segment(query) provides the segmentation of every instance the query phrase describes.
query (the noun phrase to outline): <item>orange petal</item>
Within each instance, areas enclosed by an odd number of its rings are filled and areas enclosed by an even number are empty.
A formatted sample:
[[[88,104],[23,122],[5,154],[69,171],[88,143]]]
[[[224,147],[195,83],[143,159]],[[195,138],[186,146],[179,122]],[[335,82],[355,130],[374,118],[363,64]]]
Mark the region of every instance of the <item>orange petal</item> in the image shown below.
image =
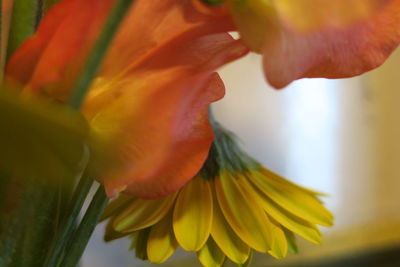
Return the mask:
[[[115,158],[119,165],[119,171],[102,173],[109,196],[129,186],[126,191],[138,196],[150,198],[168,194],[183,185],[197,173],[207,156],[213,136],[207,117],[208,104],[224,96],[224,88],[220,78],[212,73],[218,67],[247,53],[246,47],[239,41],[235,41],[227,34],[209,34],[228,30],[232,24],[217,16],[209,16],[196,10],[188,0],[137,0],[114,41],[99,75],[94,82],[84,107],[85,116],[90,120],[95,133],[110,150],[110,158]],[[26,42],[17,52],[9,65],[8,76],[25,85],[25,89],[44,92],[55,98],[63,100],[68,96],[88,52],[96,39],[113,0],[65,0],[60,4],[55,6],[40,26],[37,34]],[[18,70],[19,66],[28,64],[27,69]],[[32,58],[26,64],[25,57],[32,54]]]
[[[338,0],[334,1],[318,0],[304,0],[300,1],[284,0],[275,1],[274,4],[280,19],[289,26],[300,31],[310,31],[327,27],[345,27],[362,20],[368,18],[388,0]]]
[[[379,1],[375,0],[366,2],[375,3],[373,11],[360,12],[357,16],[341,20],[322,19],[324,12],[316,12],[317,18],[311,21],[301,21],[294,24],[289,24],[284,20],[272,34],[266,34],[263,51],[264,59],[264,72],[271,85],[277,88],[282,88],[294,80],[307,77],[344,78],[358,75],[375,68],[382,64],[391,53],[398,46],[400,39],[400,31],[398,26],[400,22],[400,1],[394,0]],[[324,9],[325,1],[315,0],[315,8],[307,8],[307,14],[311,10]],[[342,1],[336,7],[348,8],[349,3],[358,4],[358,0]],[[315,23],[320,23],[320,27]]]
[[[107,15],[115,0],[64,0],[52,8],[41,23],[36,34],[25,42],[11,59],[7,70],[8,78],[21,84],[27,85],[25,90],[44,91],[53,97],[63,100],[68,96],[91,48],[98,36]],[[137,0],[118,33],[105,60],[100,76],[113,76],[119,74],[128,66],[137,64],[147,58],[164,45],[173,42],[187,40],[203,35],[226,31],[232,28],[232,24],[228,20],[200,13],[193,7],[191,2],[186,0]]]
[[[204,14],[196,9],[191,1],[185,0],[137,0],[132,11],[127,17],[118,34],[111,48],[103,69],[103,74],[108,76],[118,73],[129,66],[136,65],[150,57],[162,47],[169,44],[179,43],[205,35],[233,30],[233,25],[227,16],[215,16],[211,14]]]
[[[16,52],[11,59],[7,69],[7,74],[8,78],[25,85],[29,83],[28,90],[39,91],[44,91],[54,97],[59,98],[65,98],[70,91],[86,57],[98,35],[101,29],[107,14],[114,0],[104,0],[100,1],[92,0],[65,0],[54,6],[43,19],[36,34],[27,40]]]
[[[216,34],[186,42],[166,46],[155,53],[154,56],[131,68],[123,76],[108,83],[99,81],[91,91],[84,107],[84,112],[96,133],[111,150],[110,155],[118,161],[119,171],[104,173],[104,181],[109,195],[113,195],[125,186],[129,186],[127,192],[139,197],[150,198],[162,196],[176,190],[197,174],[207,156],[213,137],[212,130],[207,118],[208,105],[222,97],[224,93],[224,87],[219,77],[212,72],[220,66],[245,54],[247,50],[241,42],[235,40],[227,34]]]

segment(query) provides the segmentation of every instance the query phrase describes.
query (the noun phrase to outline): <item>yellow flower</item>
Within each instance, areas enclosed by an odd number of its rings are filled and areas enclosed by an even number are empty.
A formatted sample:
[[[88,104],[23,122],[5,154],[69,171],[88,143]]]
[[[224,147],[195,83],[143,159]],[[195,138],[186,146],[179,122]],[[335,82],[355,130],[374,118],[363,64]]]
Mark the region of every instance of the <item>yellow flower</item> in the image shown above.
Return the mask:
[[[196,252],[201,263],[205,266],[221,266],[226,258],[241,265],[248,261],[253,250],[269,254],[278,259],[284,258],[288,251],[297,252],[295,233],[309,241],[317,244],[321,243],[321,235],[316,225],[332,226],[333,217],[318,198],[320,193],[304,188],[288,181],[262,166],[239,148],[230,134],[219,125],[214,125],[215,139],[207,161],[200,173],[179,191],[164,198],[148,200],[122,195],[110,204],[102,218],[110,218],[104,238],[109,241],[129,234],[133,240],[132,247],[139,258],[148,260],[154,263],[162,263],[173,254],[179,244],[184,250]]]

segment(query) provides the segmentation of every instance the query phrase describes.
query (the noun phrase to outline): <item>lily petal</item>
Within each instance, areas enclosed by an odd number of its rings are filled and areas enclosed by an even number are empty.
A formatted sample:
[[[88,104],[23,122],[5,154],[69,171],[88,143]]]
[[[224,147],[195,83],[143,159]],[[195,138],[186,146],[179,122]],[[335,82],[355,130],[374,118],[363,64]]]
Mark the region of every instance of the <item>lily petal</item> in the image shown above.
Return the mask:
[[[115,0],[64,0],[57,4],[49,11],[41,22],[35,35],[27,40],[17,51],[10,60],[7,70],[8,79],[25,86],[25,90],[40,91],[62,100],[68,96],[88,54],[99,34],[106,17]],[[188,0],[138,0],[133,6],[113,42],[103,65],[100,76],[113,76],[118,75],[126,68],[149,57],[162,46],[169,43],[180,42],[208,34],[227,31],[234,26],[225,19],[206,15],[198,12]]]
[[[206,158],[213,138],[213,133],[208,120],[208,105],[222,97],[224,93],[224,86],[218,75],[212,72],[218,67],[245,54],[247,50],[241,42],[235,40],[227,34],[216,34],[186,42],[180,46],[175,45],[167,46],[152,57],[126,72],[123,77],[104,86],[95,85],[88,97],[84,108],[84,112],[97,134],[110,147],[110,153],[119,164],[118,171],[103,174],[108,195],[113,196],[125,186],[129,186],[126,191],[138,197],[151,198],[163,196],[176,190],[197,174]]]
[[[224,95],[224,87],[219,77],[213,73],[220,66],[245,55],[248,51],[244,44],[225,33],[210,34],[229,30],[233,25],[217,16],[210,16],[197,11],[189,0],[137,0],[114,40],[103,66],[89,93],[83,110],[93,129],[94,135],[110,155],[108,161],[117,161],[103,166],[118,165],[119,171],[99,171],[100,180],[104,181],[108,195],[112,197],[122,190],[139,197],[152,198],[164,196],[180,188],[198,172],[205,160],[213,138],[212,130],[207,118],[208,105]],[[72,90],[76,78],[114,0],[65,0],[60,4],[53,7],[39,27],[38,33],[27,41],[12,58],[7,71],[8,79],[20,84],[27,90],[43,93],[64,101]],[[25,63],[25,55],[35,54],[29,60]],[[27,69],[21,72],[18,67],[27,64]]]
[[[328,27],[332,27],[343,28],[363,20],[368,19],[382,6],[388,2],[387,0],[338,0],[334,1],[318,0],[304,0],[300,1],[282,0],[274,1],[274,5],[281,20],[285,22],[288,26],[302,32],[308,32]]]
[[[253,51],[263,54],[264,73],[270,84],[276,88],[283,88],[296,79],[317,77],[334,78],[342,78],[355,76],[375,68],[382,64],[398,45],[400,41],[400,31],[398,26],[400,22],[400,2],[396,0],[339,0],[335,1],[315,0],[294,1],[288,0],[276,1],[248,0],[244,1],[230,0],[231,11],[242,37]]]
[[[80,71],[85,59],[100,31],[114,0],[95,1],[93,0],[65,0],[55,5],[48,13],[42,21],[35,35],[25,41],[12,57],[7,67],[7,78],[13,82],[24,86],[26,90],[37,92],[44,92],[55,98],[64,99],[68,96],[75,82],[75,79]]]
[[[355,76],[380,66],[398,45],[400,41],[400,30],[398,26],[400,22],[400,2],[396,0],[386,0],[381,2],[367,18],[355,21],[345,26],[339,27],[336,23],[332,24],[324,23],[322,28],[317,28],[308,32],[300,31],[282,23],[279,30],[272,34],[267,35],[263,52],[264,58],[263,62],[265,75],[272,86],[279,88],[284,87],[295,79],[320,77],[329,78],[343,78]],[[315,6],[315,10],[326,8],[323,4]],[[347,6],[349,1],[345,1],[341,5]]]

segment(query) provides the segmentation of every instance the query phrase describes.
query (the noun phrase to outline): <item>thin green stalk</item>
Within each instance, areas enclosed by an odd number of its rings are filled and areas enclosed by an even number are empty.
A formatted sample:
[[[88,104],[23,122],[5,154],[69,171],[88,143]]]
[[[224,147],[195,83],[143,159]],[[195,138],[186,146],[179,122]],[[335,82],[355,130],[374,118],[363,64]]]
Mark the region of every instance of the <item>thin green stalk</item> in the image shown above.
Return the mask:
[[[84,68],[79,78],[75,89],[70,99],[70,105],[73,107],[78,109],[82,104],[92,81],[100,68],[103,59],[112,40],[125,16],[128,11],[130,6],[135,0],[117,0],[104,26],[99,38],[95,44],[91,52]]]
[[[43,266],[46,267],[52,267],[56,266],[67,244],[69,238],[73,232],[80,211],[91,187],[94,181],[85,175],[80,179],[73,197],[73,202],[70,209],[67,213],[67,217],[65,223],[61,227],[53,244],[49,251],[47,260]]]
[[[12,16],[11,20],[10,31],[8,40],[7,53],[7,59],[11,56],[24,40],[25,40],[34,33],[35,27],[37,23],[38,9],[39,5],[38,0],[14,0]]]
[[[65,267],[76,267],[93,232],[108,202],[108,199],[105,193],[103,185],[100,185],[87,210],[80,224],[69,243],[69,246],[64,257],[62,262],[60,266]]]

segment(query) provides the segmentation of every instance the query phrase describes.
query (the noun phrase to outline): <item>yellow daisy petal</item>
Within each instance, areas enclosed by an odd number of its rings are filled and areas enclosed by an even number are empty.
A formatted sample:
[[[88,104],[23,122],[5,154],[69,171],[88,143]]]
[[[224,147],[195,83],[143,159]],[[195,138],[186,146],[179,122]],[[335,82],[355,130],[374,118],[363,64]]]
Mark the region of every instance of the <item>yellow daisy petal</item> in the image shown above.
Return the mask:
[[[272,219],[271,221],[273,235],[274,237],[270,252],[269,250],[268,252],[269,254],[278,259],[282,259],[286,257],[288,249],[288,243],[284,232],[280,225]]]
[[[100,221],[102,221],[114,215],[119,211],[125,208],[128,204],[129,203],[134,200],[134,197],[123,194],[121,194],[118,198],[110,202],[107,206],[101,217]]]
[[[318,191],[314,190],[304,187],[292,182],[291,181],[284,178],[268,169],[264,168],[261,168],[260,172],[267,176],[269,179],[273,180],[277,183],[281,184],[282,185],[291,186],[307,193],[314,196],[328,196],[328,194]]]
[[[217,245],[212,238],[209,238],[205,245],[199,250],[197,254],[199,259],[203,266],[210,267],[220,267],[225,261],[225,256],[224,254]]]
[[[145,228],[153,225],[161,220],[167,213],[170,209],[173,204],[176,197],[176,192],[164,198],[148,200],[142,199],[135,199],[129,206],[125,208],[123,212],[116,216],[113,222],[114,230],[121,232],[131,232]]]
[[[173,227],[176,239],[181,247],[188,251],[198,251],[206,242],[209,236],[211,228],[213,207],[210,183],[199,177],[196,177],[182,188],[177,198],[173,215]]]
[[[150,234],[147,243],[147,256],[150,262],[155,263],[162,263],[168,259],[174,252],[177,246],[177,244],[172,228],[172,211],[170,214],[166,216],[158,223],[151,228]]]
[[[252,261],[253,256],[253,252],[251,250],[249,256],[247,260],[244,264],[238,264],[238,267],[249,267]]]
[[[317,244],[321,244],[321,235],[319,231],[315,226],[308,222],[291,214],[280,207],[273,202],[273,201],[263,194],[257,194],[263,207],[268,214],[279,223],[291,231],[299,235],[309,241]]]
[[[225,219],[219,207],[216,199],[214,199],[214,209],[212,226],[211,231],[211,236],[227,257],[236,263],[241,264],[245,263],[248,258],[250,250],[249,246],[244,243],[235,233],[229,225]]]
[[[108,242],[117,239],[121,238],[125,236],[129,235],[129,233],[121,233],[114,230],[112,221],[108,223],[106,227],[104,237],[104,241]]]
[[[253,182],[255,186],[259,188],[262,192],[279,205],[288,211],[301,218],[312,223],[327,226],[332,226],[333,216],[321,203],[316,197],[309,195],[309,194],[294,187],[289,183],[279,183],[274,181],[274,179],[269,179],[270,176],[276,176],[272,171],[269,175],[256,171],[254,171],[248,176],[249,180]]]
[[[221,173],[221,177],[215,180],[216,193],[219,205],[226,219],[231,227],[240,238],[251,247],[260,252],[267,252],[270,248],[272,238],[270,222],[262,207],[260,207],[252,189],[243,177],[233,177],[228,171]]]
[[[288,245],[288,251],[292,253],[298,253],[298,249],[297,242],[295,235],[290,231],[284,228],[283,228],[286,238]]]
[[[137,238],[139,234],[140,231],[135,231],[137,232],[134,232],[130,234],[129,235],[129,236],[131,239],[132,240],[130,245],[129,250],[135,250],[137,246]]]
[[[131,245],[131,249],[135,249],[136,257],[137,257],[143,260],[147,260],[148,259],[147,254],[147,243],[151,229],[151,227],[148,227],[137,232],[137,234],[133,235],[134,238]]]

